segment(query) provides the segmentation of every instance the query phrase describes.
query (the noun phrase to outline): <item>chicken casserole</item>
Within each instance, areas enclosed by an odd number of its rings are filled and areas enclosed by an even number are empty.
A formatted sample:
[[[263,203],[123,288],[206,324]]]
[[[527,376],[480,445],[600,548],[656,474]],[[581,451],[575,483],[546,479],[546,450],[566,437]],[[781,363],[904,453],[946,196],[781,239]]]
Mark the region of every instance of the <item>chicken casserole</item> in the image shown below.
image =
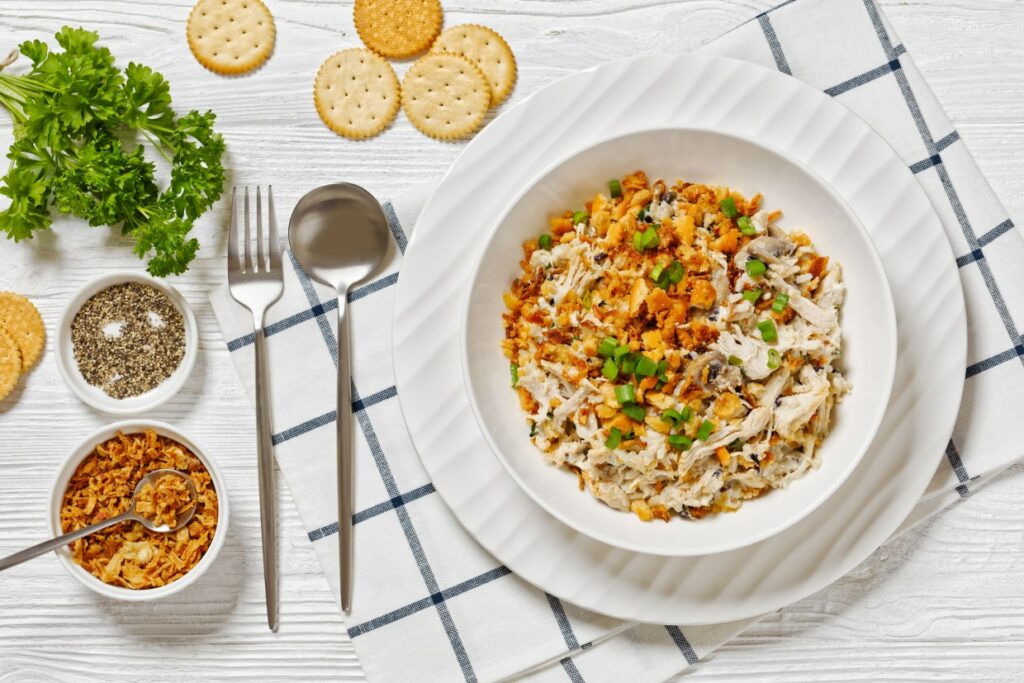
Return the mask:
[[[816,251],[806,234],[784,231],[776,223],[782,213],[764,211],[760,194],[748,200],[730,189],[679,181],[671,186],[640,171],[612,182],[581,209],[552,217],[548,232],[525,242],[521,272],[505,295],[503,350],[510,362],[512,384],[527,415],[531,440],[550,463],[576,472],[580,486],[614,509],[634,512],[640,519],[699,518],[710,513],[737,510],[743,501],[788,484],[816,467],[819,447],[829,432],[833,407],[850,388],[836,364],[841,352],[839,313],[845,291],[840,266]]]

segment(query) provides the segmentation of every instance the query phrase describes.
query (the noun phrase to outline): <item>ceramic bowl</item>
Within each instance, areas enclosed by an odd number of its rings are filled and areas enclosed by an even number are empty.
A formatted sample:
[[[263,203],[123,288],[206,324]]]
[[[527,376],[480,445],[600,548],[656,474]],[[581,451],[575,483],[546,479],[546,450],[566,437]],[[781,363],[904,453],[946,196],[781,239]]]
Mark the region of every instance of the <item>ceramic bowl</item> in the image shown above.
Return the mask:
[[[868,449],[885,413],[893,381],[897,351],[897,329],[890,289],[880,259],[867,233],[847,204],[819,177],[797,161],[752,140],[707,129],[652,129],[609,139],[572,154],[543,171],[477,238],[486,242],[466,295],[460,348],[465,382],[474,414],[494,454],[518,484],[545,510],[576,530],[610,545],[641,553],[670,556],[707,555],[746,546],[775,535],[809,514],[840,486]],[[842,370],[854,387],[833,412],[833,429],[820,448],[820,466],[784,490],[770,491],[733,513],[710,515],[702,519],[642,522],[634,514],[617,511],[578,489],[576,475],[547,464],[528,436],[527,423],[515,392],[509,386],[509,363],[499,347],[504,336],[502,295],[520,271],[523,242],[547,231],[549,217],[570,207],[580,207],[599,191],[607,191],[608,178],[619,178],[640,168],[652,179],[662,178],[728,186],[748,196],[763,192],[766,207],[783,209],[780,227],[805,231],[820,251],[841,264],[848,293],[840,316],[843,335]]]
[[[197,564],[181,578],[167,585],[155,588],[138,590],[107,584],[82,567],[72,561],[70,552],[66,546],[56,551],[57,557],[68,573],[89,589],[103,596],[117,600],[133,602],[158,600],[181,592],[197,581],[212,566],[224,544],[228,528],[230,507],[224,479],[217,465],[197,442],[175,427],[162,422],[146,420],[128,420],[109,425],[89,435],[71,452],[59,471],[52,488],[48,504],[47,518],[49,531],[54,536],[61,534],[60,514],[64,493],[73,474],[82,461],[100,444],[116,436],[119,431],[128,434],[141,432],[151,429],[159,435],[173,439],[186,447],[198,457],[210,474],[218,499],[218,521],[211,545]]]
[[[116,271],[93,279],[77,290],[64,307],[58,323],[55,339],[55,351],[58,368],[66,384],[80,400],[95,409],[110,414],[120,416],[138,415],[161,405],[177,394],[187,380],[194,366],[198,351],[198,331],[195,317],[185,298],[172,286],[163,281],[137,271]],[[99,292],[111,286],[129,282],[135,282],[153,287],[166,295],[182,315],[185,334],[185,354],[175,371],[159,385],[141,395],[120,399],[109,396],[102,389],[87,382],[80,371],[75,358],[71,335],[71,326],[76,314],[85,302]]]

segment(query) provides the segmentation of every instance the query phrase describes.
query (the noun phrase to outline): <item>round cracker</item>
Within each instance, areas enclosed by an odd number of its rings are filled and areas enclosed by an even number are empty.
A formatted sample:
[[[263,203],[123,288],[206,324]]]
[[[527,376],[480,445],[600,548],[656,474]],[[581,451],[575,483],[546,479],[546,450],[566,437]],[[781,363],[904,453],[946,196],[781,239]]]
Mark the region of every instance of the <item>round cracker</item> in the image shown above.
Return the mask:
[[[42,352],[45,341],[45,326],[37,309],[26,297],[10,292],[0,292],[0,329],[5,330],[18,346],[23,370],[27,371],[36,363]]]
[[[353,11],[354,24],[359,36],[366,46],[383,57],[394,58],[407,58],[427,50],[438,36],[442,23],[442,11],[440,0],[355,0]]]
[[[465,57],[477,65],[486,77],[491,88],[492,99],[491,106],[496,106],[506,99],[513,89],[517,75],[517,65],[511,49],[502,36],[490,28],[475,24],[464,24],[451,27],[442,32],[431,48],[431,52],[447,52]]]
[[[11,336],[4,330],[0,328],[0,400],[5,399],[17,383],[21,373],[22,365],[19,347]]]
[[[186,34],[191,51],[200,64],[214,72],[224,74],[236,74],[250,71],[265,62],[273,50],[276,32],[272,15],[262,0],[198,0],[187,19]]]
[[[490,88],[484,75],[472,62],[464,57],[447,53],[433,53],[425,56],[410,67],[402,81],[402,107],[413,124],[426,135],[444,140],[461,138],[477,130],[482,123],[490,104]]]
[[[354,139],[371,137],[381,132],[394,118],[400,106],[400,88],[398,79],[392,67],[387,61],[370,51],[362,48],[353,48],[340,51],[331,56],[321,65],[314,82],[314,102],[318,113],[325,124],[336,133]]]

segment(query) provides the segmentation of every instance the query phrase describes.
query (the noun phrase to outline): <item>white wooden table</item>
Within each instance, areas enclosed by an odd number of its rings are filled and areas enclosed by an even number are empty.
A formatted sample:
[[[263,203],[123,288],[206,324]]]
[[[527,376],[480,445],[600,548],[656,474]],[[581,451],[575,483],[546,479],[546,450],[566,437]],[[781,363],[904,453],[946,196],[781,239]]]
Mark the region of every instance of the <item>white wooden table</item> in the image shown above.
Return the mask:
[[[212,572],[184,595],[159,604],[127,605],[100,600],[71,579],[51,556],[0,574],[0,681],[99,679],[357,679],[362,677],[344,626],[286,490],[281,489],[282,626],[276,636],[266,631],[260,563],[253,411],[245,399],[205,296],[222,277],[227,201],[222,201],[199,224],[201,254],[187,275],[173,280],[195,308],[201,328],[201,357],[186,390],[152,416],[178,424],[206,445],[226,473],[234,513],[229,540]],[[978,495],[879,551],[847,578],[752,628],[688,674],[691,679],[797,681],[883,679],[1021,680],[1024,675],[1024,498],[1020,492],[1024,466],[1017,466]],[[66,22],[93,28],[121,61],[140,60],[167,75],[178,110],[214,108],[228,144],[229,184],[274,183],[281,222],[304,191],[328,181],[355,180],[383,198],[440,175],[462,148],[424,138],[403,117],[382,136],[359,144],[340,139],[320,125],[310,92],[316,68],[332,51],[357,44],[349,2],[267,0],[279,27],[275,53],[264,67],[248,77],[224,79],[202,69],[188,51],[183,30],[190,0],[3,0],[0,6],[0,53],[28,38],[47,39]],[[885,10],[1019,226],[1024,219],[1024,3],[1020,0],[885,0]],[[513,101],[568,73],[605,61],[656,51],[683,51],[697,46],[773,4],[766,0],[448,0],[446,23],[483,22],[506,35],[521,66]],[[81,405],[59,379],[50,344],[43,362],[0,407],[0,555],[41,540],[50,483],[64,455],[88,432],[113,420]],[[51,332],[68,294],[88,279],[115,268],[140,268],[127,245],[109,231],[62,220],[52,232],[18,245],[0,240],[0,288],[24,292],[38,305]],[[0,148],[12,140],[5,117],[0,116]]]

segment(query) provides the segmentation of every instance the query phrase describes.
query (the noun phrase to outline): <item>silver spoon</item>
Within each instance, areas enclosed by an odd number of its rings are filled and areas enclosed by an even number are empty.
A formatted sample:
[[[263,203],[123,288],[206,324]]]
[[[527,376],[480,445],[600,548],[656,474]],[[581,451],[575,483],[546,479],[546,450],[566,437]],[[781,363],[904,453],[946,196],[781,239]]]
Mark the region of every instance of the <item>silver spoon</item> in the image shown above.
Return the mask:
[[[303,269],[315,279],[335,289],[338,297],[337,428],[339,547],[342,610],[346,613],[350,612],[352,597],[352,505],[353,501],[351,383],[348,322],[346,313],[347,293],[351,288],[371,275],[383,260],[388,248],[389,227],[382,208],[377,200],[363,188],[349,183],[337,183],[316,188],[300,199],[292,213],[289,225],[289,242],[291,251]]]
[[[127,511],[120,515],[62,535],[20,551],[0,560],[0,571],[56,549],[101,530],[125,521],[135,521],[141,523],[146,529],[160,533],[171,533],[177,531],[187,525],[195,514],[198,495],[191,478],[177,470],[169,469],[159,469],[149,473],[140,480],[135,489]],[[186,483],[189,493],[191,505],[186,512],[178,516],[173,526],[158,524],[135,511],[138,497],[144,485],[151,483],[164,476],[174,476],[182,478]]]

